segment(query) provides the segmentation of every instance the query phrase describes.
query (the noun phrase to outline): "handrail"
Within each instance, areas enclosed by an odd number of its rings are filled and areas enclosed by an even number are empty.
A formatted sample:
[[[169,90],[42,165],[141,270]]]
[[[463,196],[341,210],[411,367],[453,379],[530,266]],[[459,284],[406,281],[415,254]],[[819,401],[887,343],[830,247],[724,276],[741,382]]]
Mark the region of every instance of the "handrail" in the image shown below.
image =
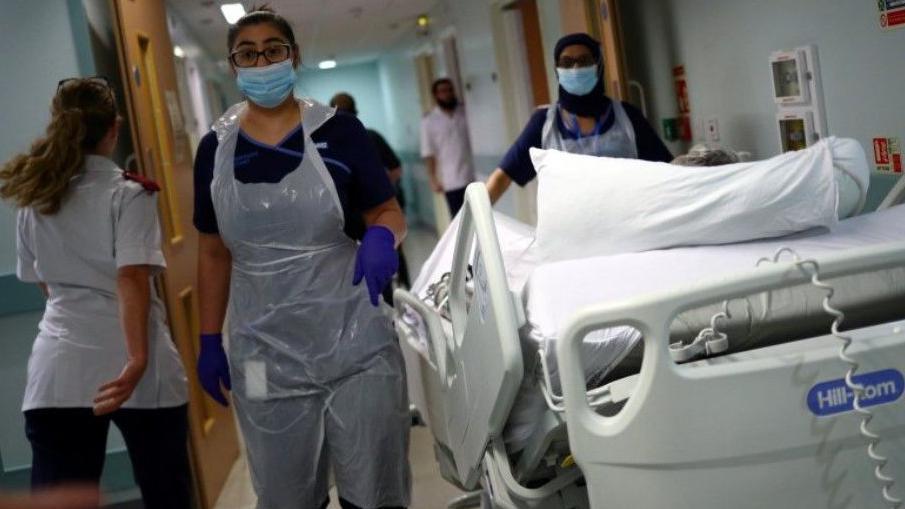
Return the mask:
[[[627,428],[655,384],[663,385],[681,383],[684,373],[671,359],[669,352],[669,325],[679,313],[713,302],[736,298],[809,282],[811,276],[791,261],[770,266],[764,266],[691,287],[638,297],[630,300],[586,307],[576,312],[569,321],[557,344],[562,389],[568,422],[592,431],[599,438],[612,438]],[[618,325],[630,325],[641,331],[644,343],[644,354],[637,388],[620,413],[611,418],[594,413],[587,401],[581,359],[581,340],[589,331]],[[822,277],[828,279],[864,272],[882,270],[905,265],[905,242],[897,242],[825,256],[820,259]]]
[[[447,372],[446,368],[447,356],[445,335],[440,320],[439,313],[431,309],[420,299],[416,295],[405,289],[399,288],[393,294],[395,307],[398,311],[400,321],[404,314],[402,310],[404,305],[412,309],[421,319],[426,327],[428,348],[433,352],[435,366],[442,381],[441,387],[445,390],[447,381]]]

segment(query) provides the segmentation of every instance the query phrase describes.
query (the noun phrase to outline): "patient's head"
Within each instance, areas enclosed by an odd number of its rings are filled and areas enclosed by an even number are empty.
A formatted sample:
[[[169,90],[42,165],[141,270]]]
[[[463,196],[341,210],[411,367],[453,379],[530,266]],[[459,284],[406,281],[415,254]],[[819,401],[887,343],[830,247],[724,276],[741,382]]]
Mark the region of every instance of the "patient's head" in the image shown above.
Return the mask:
[[[715,166],[736,163],[740,161],[739,155],[733,150],[716,145],[704,144],[697,144],[687,154],[681,155],[672,160],[671,164],[687,166]]]

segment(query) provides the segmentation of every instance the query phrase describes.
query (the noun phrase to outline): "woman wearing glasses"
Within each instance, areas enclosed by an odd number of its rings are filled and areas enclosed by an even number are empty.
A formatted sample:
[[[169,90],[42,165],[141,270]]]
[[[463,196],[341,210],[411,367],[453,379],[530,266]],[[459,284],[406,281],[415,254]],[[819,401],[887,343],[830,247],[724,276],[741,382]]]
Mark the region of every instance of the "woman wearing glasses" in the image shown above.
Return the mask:
[[[410,478],[407,456],[409,418],[402,359],[387,318],[378,307],[380,294],[398,268],[396,249],[407,230],[391,184],[365,129],[356,118],[307,99],[297,100],[293,93],[300,53],[291,26],[273,11],[258,8],[241,18],[228,32],[228,46],[237,84],[247,100],[229,109],[201,141],[195,161],[195,224],[200,233],[199,284],[202,335],[198,369],[201,385],[218,403],[227,404],[224,390],[231,392],[245,443],[259,509],[322,508],[328,504],[328,467],[333,471],[343,508],[405,507],[409,502]],[[227,362],[221,330],[229,310],[229,354]]]
[[[519,186],[524,186],[535,178],[536,174],[529,155],[529,148],[555,149],[578,154],[638,159],[667,162],[672,161],[672,156],[640,111],[626,103],[612,100],[604,94],[603,65],[599,42],[585,33],[566,35],[558,41],[553,54],[559,83],[559,98],[557,104],[537,109],[519,137],[505,155],[499,166],[491,175],[487,183],[491,201],[496,202],[514,180]]]
[[[189,508],[190,483],[187,450],[186,381],[183,367],[167,331],[164,305],[152,290],[152,277],[164,269],[153,182],[123,173],[110,158],[115,148],[120,124],[113,92],[103,78],[62,80],[52,101],[51,119],[44,136],[35,141],[29,151],[8,161],[0,171],[0,196],[17,204],[17,275],[22,281],[39,284],[48,300],[28,365],[27,386],[23,404],[27,435],[33,451],[32,484],[34,488],[72,482],[98,483],[103,468],[109,426],[112,421],[122,432],[146,508]]]

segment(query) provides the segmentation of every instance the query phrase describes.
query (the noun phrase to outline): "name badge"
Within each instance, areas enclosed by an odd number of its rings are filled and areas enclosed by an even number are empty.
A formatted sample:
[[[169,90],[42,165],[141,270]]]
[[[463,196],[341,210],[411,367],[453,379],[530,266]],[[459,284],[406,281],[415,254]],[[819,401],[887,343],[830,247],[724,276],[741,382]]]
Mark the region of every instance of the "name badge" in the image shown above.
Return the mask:
[[[267,384],[266,363],[262,361],[256,361],[250,360],[245,362],[245,381],[246,395],[248,399],[256,400],[266,399],[267,395]]]

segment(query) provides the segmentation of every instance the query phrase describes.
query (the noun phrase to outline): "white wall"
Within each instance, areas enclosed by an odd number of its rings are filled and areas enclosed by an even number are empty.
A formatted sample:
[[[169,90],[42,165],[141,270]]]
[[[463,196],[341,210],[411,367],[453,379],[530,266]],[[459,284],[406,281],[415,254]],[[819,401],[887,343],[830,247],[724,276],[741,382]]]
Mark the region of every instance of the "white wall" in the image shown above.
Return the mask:
[[[347,92],[355,98],[359,118],[365,126],[383,133],[387,130],[387,113],[384,103],[384,95],[377,63],[371,63],[343,66],[328,70],[302,70],[299,80],[296,86],[296,93],[302,96],[310,97],[326,104],[337,92]]]
[[[387,114],[385,138],[397,152],[415,153],[419,152],[419,139],[421,112],[415,67],[413,61],[413,56],[403,51],[398,51],[383,56],[378,62],[378,70],[383,97],[383,103]]]
[[[7,54],[21,56],[15,59],[14,72],[9,69],[3,72],[3,93],[0,97],[0,109],[4,121],[0,123],[0,161],[6,161],[16,154],[27,149],[32,141],[44,132],[49,116],[49,106],[59,80],[80,74],[68,8],[65,2],[35,2],[27,0],[10,0],[3,3],[3,14],[0,18],[0,29]],[[15,272],[15,214],[9,203],[2,203],[0,209],[0,275]]]
[[[83,33],[74,34],[69,2],[36,2],[25,0],[4,1],[3,15],[0,19],[0,32],[9,55],[20,55],[15,60],[14,71],[8,70],[2,74],[3,93],[0,97],[0,162],[5,162],[15,155],[26,150],[34,139],[44,133],[49,117],[50,104],[59,80],[94,70],[80,68],[79,64],[90,65],[90,49],[86,25]],[[39,317],[37,313],[3,317],[0,357],[5,361],[0,373],[0,412],[4,417],[0,425],[0,451],[5,469],[12,469],[28,465],[30,461],[30,450],[23,433],[23,419],[19,411],[25,379],[25,367]],[[15,272],[15,212],[12,204],[3,202],[0,206],[0,277]],[[83,12],[75,12],[75,20],[84,23],[86,19]]]
[[[448,4],[449,21],[455,28],[461,76],[465,84],[465,90],[460,93],[466,104],[473,151],[480,161],[485,157],[499,158],[506,151],[512,140],[508,139],[503,115],[496,61],[490,13],[491,6],[488,0],[459,0]],[[478,172],[486,172],[494,168],[479,167]]]
[[[674,116],[676,110],[671,71],[672,66],[684,63],[688,80],[693,121],[713,117],[718,118],[722,141],[736,149],[749,150],[757,157],[768,157],[779,152],[768,60],[770,52],[813,43],[818,49],[829,130],[831,134],[857,138],[871,154],[871,139],[876,136],[894,136],[905,140],[905,97],[902,93],[905,73],[905,28],[885,33],[878,27],[876,2],[853,2],[849,0],[764,0],[757,2],[702,0],[632,0],[621,2],[631,78],[642,80],[648,90],[652,124],[659,128],[662,116]]]

